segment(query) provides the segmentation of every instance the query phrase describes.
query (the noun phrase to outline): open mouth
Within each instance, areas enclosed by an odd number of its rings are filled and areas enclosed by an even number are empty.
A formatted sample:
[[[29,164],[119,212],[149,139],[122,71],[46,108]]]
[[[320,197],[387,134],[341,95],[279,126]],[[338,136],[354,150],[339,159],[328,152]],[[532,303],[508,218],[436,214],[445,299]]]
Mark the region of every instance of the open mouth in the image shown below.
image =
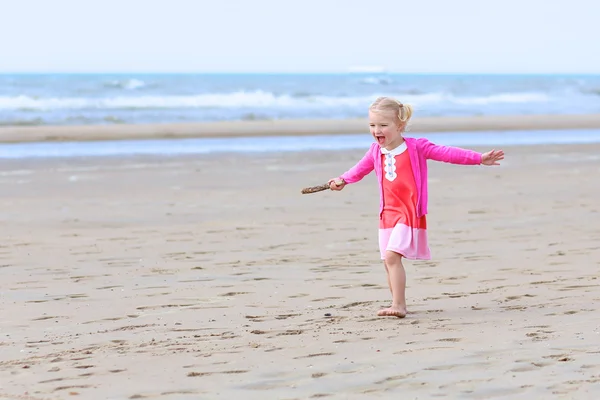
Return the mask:
[[[385,141],[385,137],[383,136],[376,136],[376,138],[379,144],[382,145]]]

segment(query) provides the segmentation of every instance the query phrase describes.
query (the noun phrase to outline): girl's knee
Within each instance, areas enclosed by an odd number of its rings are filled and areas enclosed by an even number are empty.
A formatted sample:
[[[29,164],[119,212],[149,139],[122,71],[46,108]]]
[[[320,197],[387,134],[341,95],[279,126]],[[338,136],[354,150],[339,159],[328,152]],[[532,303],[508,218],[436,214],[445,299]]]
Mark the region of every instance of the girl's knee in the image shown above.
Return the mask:
[[[402,255],[398,253],[391,251],[386,251],[384,260],[387,268],[401,265]]]

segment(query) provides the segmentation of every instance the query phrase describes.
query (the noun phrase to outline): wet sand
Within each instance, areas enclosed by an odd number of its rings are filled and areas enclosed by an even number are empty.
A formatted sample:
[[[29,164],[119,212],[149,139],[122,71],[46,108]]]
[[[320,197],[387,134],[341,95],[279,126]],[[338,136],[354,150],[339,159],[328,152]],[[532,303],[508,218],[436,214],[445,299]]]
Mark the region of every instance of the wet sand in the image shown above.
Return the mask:
[[[364,119],[352,119],[338,120],[284,120],[262,121],[231,121],[200,123],[129,125],[124,124],[110,125],[64,126],[8,126],[0,127],[0,143],[75,141],[126,140],[188,138],[274,136],[293,136],[345,134],[363,133],[368,132],[368,121]],[[431,132],[470,132],[494,130],[498,131],[531,130],[600,129],[600,113],[587,115],[525,115],[503,116],[447,117],[421,117],[415,114],[409,126],[410,132],[418,133]]]
[[[373,175],[339,193],[299,194],[302,187],[319,184],[351,167],[363,151],[155,158],[143,157],[0,161],[0,273],[2,277],[0,335],[0,399],[232,399],[383,398],[512,399],[590,399],[600,397],[600,281],[597,276],[600,265],[600,145],[580,146],[538,146],[505,148],[507,158],[502,167],[468,167],[431,163],[429,231],[433,261],[407,263],[409,313],[405,320],[374,317],[390,298],[377,248],[377,189]]]

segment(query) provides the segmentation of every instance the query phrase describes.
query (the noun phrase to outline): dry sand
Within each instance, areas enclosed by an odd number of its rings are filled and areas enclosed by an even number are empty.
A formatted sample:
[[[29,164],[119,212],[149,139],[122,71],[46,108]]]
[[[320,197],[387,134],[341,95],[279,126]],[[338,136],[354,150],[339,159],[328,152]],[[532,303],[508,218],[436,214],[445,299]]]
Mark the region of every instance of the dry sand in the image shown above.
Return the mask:
[[[286,120],[264,121],[233,121],[204,123],[116,125],[62,126],[10,126],[0,127],[0,143],[36,142],[51,141],[89,141],[143,139],[182,138],[302,135],[363,133],[368,131],[368,122],[364,119],[353,119],[339,120],[330,119],[326,120]],[[410,131],[416,133],[430,132],[504,130],[600,129],[600,113],[587,115],[525,115],[503,116],[449,117],[423,117],[415,116],[410,124]]]
[[[374,313],[390,299],[377,249],[377,190],[373,175],[339,193],[300,194],[301,187],[318,184],[350,167],[364,152],[269,155],[28,161],[0,161],[0,215],[1,219],[0,270],[2,277],[0,335],[0,399],[305,399],[309,398],[600,399],[600,282],[597,271],[600,266],[600,145],[576,146],[506,148],[507,158],[502,167],[468,167],[431,163],[429,233],[434,260],[430,262],[407,262],[409,315],[405,320],[376,318]]]

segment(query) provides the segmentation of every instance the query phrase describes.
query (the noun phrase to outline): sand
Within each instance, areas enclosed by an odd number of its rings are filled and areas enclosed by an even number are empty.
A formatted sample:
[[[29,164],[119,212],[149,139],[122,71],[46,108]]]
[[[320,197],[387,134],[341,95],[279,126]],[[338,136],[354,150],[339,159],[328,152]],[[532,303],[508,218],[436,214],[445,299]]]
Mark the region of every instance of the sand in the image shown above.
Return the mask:
[[[468,167],[431,163],[429,233],[434,260],[427,262],[407,262],[409,315],[404,319],[374,317],[390,298],[377,248],[377,190],[373,175],[339,193],[299,194],[302,187],[318,184],[350,167],[364,152],[239,155],[192,157],[0,161],[0,219],[3,239],[0,243],[0,270],[2,278],[0,336],[0,399],[306,399],[310,398],[591,399],[600,397],[600,279],[600,184],[600,145],[506,148],[507,158],[502,167]]]
[[[326,120],[285,120],[263,121],[226,121],[205,123],[108,125],[68,126],[0,126],[0,143],[38,142],[55,141],[90,141],[113,140],[181,138],[235,137],[297,135],[326,135],[368,132],[368,121],[364,119],[349,119],[341,120],[330,119]],[[503,116],[447,117],[422,117],[415,115],[411,121],[409,128],[411,132],[417,133],[421,132],[476,131],[497,130],[502,131],[511,130],[600,129],[600,114],[580,115],[525,115]]]

